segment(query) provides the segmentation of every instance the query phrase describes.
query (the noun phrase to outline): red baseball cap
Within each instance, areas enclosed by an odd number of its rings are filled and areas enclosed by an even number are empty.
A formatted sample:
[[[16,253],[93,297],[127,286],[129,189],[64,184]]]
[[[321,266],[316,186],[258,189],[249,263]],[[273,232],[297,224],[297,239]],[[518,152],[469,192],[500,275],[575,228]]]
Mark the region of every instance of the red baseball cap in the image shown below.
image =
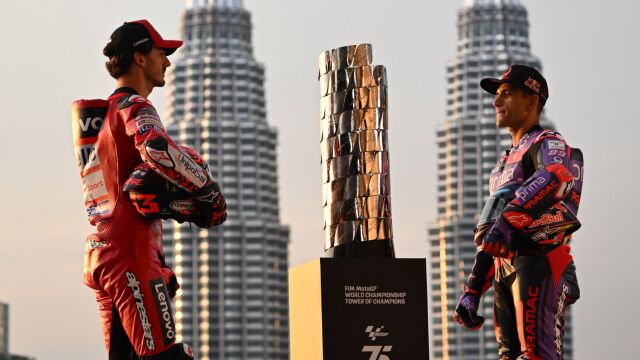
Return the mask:
[[[167,55],[174,53],[176,49],[182,46],[183,41],[179,40],[165,40],[146,19],[143,19],[130,22],[126,22],[115,30],[110,37],[110,42],[116,53],[123,53],[129,51],[135,51],[140,46],[149,42],[154,46],[158,48],[164,49]]]

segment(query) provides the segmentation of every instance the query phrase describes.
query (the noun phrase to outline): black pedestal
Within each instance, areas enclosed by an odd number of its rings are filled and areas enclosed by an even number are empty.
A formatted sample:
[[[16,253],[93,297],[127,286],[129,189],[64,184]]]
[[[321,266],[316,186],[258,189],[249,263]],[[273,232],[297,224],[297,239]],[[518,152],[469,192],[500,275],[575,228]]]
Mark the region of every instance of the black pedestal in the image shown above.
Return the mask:
[[[291,350],[291,360],[415,360],[428,359],[428,348],[426,264],[424,259],[380,259],[322,258],[291,269],[289,275]]]

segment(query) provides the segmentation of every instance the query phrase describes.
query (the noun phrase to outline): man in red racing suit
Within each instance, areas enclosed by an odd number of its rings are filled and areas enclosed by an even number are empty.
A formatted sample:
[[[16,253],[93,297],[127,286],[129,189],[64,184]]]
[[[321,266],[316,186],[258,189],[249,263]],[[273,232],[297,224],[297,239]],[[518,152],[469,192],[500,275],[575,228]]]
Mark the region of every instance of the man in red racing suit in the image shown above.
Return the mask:
[[[150,220],[142,217],[122,188],[133,169],[144,161],[154,170],[173,184],[200,198],[209,198],[216,187],[208,170],[197,163],[168,136],[154,107],[146,98],[155,86],[164,86],[164,73],[170,63],[167,57],[183,44],[181,40],[164,40],[146,20],[125,23],[114,31],[103,52],[108,57],[107,68],[111,75],[117,79],[118,89],[106,100],[81,100],[74,102],[72,111],[77,162],[81,173],[86,208],[90,223],[96,227],[96,232],[86,239],[84,277],[85,284],[95,290],[101,316],[105,341],[110,360],[137,359],[193,359],[192,351],[187,345],[175,343],[176,333],[170,300],[175,294],[177,283],[172,271],[165,266],[161,245],[161,219]]]
[[[480,297],[491,285],[494,277],[494,322],[500,360],[548,360],[563,359],[564,317],[568,306],[576,301],[580,295],[569,245],[570,235],[580,227],[577,215],[582,185],[582,156],[579,150],[570,148],[557,132],[542,129],[539,125],[539,115],[549,94],[546,81],[535,68],[514,64],[500,79],[483,79],[481,85],[484,90],[496,95],[495,101],[497,127],[508,128],[514,144],[500,159],[490,175],[490,196],[486,203],[475,231],[475,242],[478,250],[475,262],[454,315],[454,320],[473,330],[480,329],[484,320],[477,312]]]

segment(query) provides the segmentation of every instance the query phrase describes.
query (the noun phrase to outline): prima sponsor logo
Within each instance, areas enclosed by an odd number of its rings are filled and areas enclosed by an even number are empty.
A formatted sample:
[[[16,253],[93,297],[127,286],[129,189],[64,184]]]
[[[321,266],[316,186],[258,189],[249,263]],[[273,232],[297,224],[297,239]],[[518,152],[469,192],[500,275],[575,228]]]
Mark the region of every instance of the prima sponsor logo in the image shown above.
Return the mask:
[[[207,179],[205,174],[196,163],[187,156],[181,153],[178,156],[178,163],[182,166],[185,171],[191,174],[203,185],[205,184]]]
[[[558,182],[554,180],[548,185],[537,193],[534,198],[525,203],[523,207],[526,209],[530,209],[537,204],[541,200],[546,197],[549,193],[558,187]]]
[[[490,179],[490,188],[491,192],[494,192],[500,186],[510,181],[514,178],[514,175],[515,167],[510,167],[501,173],[494,175],[492,173],[492,175]]]
[[[566,284],[562,284],[562,291],[557,304],[557,311],[555,315],[555,322],[554,329],[555,337],[554,342],[556,346],[556,351],[557,355],[561,356],[563,344],[562,343],[562,338],[564,326],[564,310],[566,298],[569,290],[568,286]]]
[[[517,193],[516,196],[524,201],[533,194],[545,184],[547,180],[541,176],[527,182]]]
[[[144,305],[143,296],[142,292],[140,288],[140,283],[137,279],[134,273],[130,272],[126,272],[127,286],[132,290],[136,305],[139,317],[141,322],[145,340],[146,347],[150,350],[155,350],[155,344],[153,338],[151,325],[149,321],[148,315],[146,309]]]
[[[171,307],[169,302],[170,300],[166,287],[162,278],[150,280],[152,292],[156,306],[156,310],[160,320],[163,337],[163,341],[165,346],[175,341],[176,336],[175,325],[172,315]]]
[[[177,201],[171,202],[169,206],[173,210],[178,212],[191,210],[194,207],[191,201],[185,200],[179,200]]]

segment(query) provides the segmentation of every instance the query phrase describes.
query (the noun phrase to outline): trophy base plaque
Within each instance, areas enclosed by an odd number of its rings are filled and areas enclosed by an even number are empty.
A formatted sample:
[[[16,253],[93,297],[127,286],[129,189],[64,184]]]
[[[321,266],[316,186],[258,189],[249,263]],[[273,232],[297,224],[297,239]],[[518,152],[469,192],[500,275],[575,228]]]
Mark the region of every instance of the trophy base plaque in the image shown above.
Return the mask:
[[[290,330],[291,360],[411,360],[428,359],[427,295],[426,286],[426,259],[342,258],[323,258],[289,269]]]

